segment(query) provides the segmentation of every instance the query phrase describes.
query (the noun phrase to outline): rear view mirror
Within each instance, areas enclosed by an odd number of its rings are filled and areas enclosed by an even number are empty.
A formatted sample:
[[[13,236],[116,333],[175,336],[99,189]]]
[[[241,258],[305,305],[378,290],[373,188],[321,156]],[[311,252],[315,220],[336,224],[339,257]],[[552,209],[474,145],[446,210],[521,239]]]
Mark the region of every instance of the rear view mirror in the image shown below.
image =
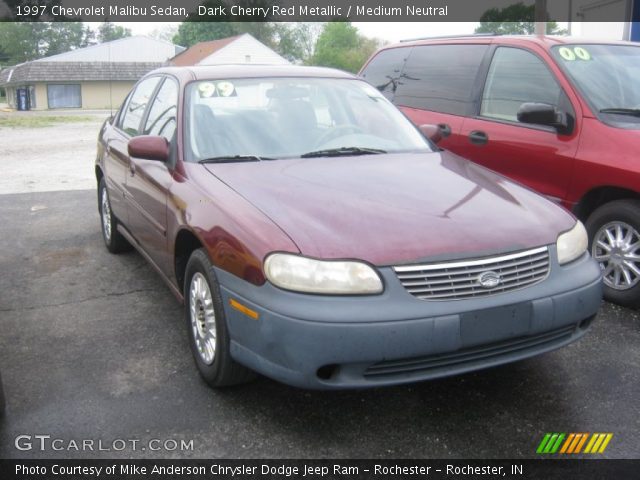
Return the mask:
[[[425,137],[426,137],[436,144],[442,140],[443,136],[440,127],[436,125],[430,124],[423,124],[418,127]]]
[[[128,143],[128,154],[132,157],[150,160],[155,160],[164,162],[168,160],[169,156],[169,143],[164,137],[156,136],[143,135],[132,138]]]
[[[543,125],[550,126],[556,128],[559,133],[569,134],[571,130],[570,120],[567,114],[559,110],[553,105],[542,103],[522,103],[517,113],[517,118],[519,122],[524,123]]]

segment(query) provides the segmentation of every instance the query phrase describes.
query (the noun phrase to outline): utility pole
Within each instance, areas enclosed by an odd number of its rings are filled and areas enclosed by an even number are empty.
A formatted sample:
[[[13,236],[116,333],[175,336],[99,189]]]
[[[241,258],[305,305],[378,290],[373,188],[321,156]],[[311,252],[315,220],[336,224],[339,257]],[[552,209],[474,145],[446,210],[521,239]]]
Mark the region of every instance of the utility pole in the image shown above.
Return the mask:
[[[547,15],[547,0],[535,0],[535,35],[546,35]]]

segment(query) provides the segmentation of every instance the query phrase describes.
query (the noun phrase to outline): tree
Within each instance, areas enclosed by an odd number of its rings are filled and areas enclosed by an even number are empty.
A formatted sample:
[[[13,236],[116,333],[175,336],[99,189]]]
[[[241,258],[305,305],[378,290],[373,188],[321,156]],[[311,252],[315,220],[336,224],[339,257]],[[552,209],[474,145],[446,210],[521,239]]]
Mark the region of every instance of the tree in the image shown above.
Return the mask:
[[[295,63],[308,63],[314,52],[315,45],[319,35],[323,27],[324,23],[302,22],[294,23],[279,23],[275,24],[276,29],[277,43],[275,47],[279,54],[291,61]]]
[[[232,36],[237,35],[237,31],[232,22],[184,22],[179,25],[177,33],[173,38],[173,43],[186,47],[192,46],[199,42],[215,40]]]
[[[156,28],[149,33],[148,36],[155,39],[168,42],[172,42],[173,38],[174,38],[178,31],[178,27],[174,25],[169,24],[165,24],[160,27]]]
[[[46,32],[46,38],[47,46],[44,56],[49,56],[66,52],[76,48],[86,46],[93,33],[87,26],[86,30],[81,22],[55,22],[50,24],[50,28]]]
[[[475,33],[517,34],[533,34],[535,30],[535,5],[527,6],[520,2],[501,9],[497,8],[492,8],[484,12],[480,19],[480,26],[475,29]],[[565,35],[568,33],[565,29],[561,29],[555,21],[548,21],[546,28],[547,34],[560,35]]]
[[[359,34],[357,28],[350,24],[350,22],[328,22],[324,27],[316,43],[313,56],[309,62],[315,65],[333,67],[352,72],[357,72],[374,51],[377,49],[380,43],[378,40],[369,38]]]
[[[3,63],[11,65],[61,53],[85,46],[91,41],[93,34],[89,28],[85,28],[81,22],[0,22],[0,41]]]
[[[99,44],[100,43],[108,42],[122,38],[131,36],[131,29],[117,25],[110,22],[103,22],[98,28],[97,36]]]

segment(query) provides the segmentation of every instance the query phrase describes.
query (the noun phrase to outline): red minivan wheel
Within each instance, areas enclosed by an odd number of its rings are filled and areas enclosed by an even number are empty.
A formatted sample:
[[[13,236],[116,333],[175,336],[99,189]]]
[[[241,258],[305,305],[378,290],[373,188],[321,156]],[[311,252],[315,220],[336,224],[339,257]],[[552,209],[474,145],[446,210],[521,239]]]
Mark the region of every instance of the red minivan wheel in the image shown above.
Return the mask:
[[[617,200],[606,204],[595,210],[587,220],[586,227],[589,234],[591,255],[599,262],[602,269],[604,286],[604,295],[607,300],[632,308],[640,308],[640,200]]]

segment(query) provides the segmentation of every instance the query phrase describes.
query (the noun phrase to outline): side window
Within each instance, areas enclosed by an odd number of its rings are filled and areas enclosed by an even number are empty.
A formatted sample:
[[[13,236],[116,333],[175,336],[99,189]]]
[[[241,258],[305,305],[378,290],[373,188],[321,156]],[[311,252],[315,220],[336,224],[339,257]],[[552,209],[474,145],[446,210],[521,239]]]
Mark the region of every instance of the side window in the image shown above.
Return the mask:
[[[517,122],[517,111],[523,103],[529,102],[544,103],[556,106],[565,103],[563,99],[564,93],[543,61],[535,55],[522,49],[506,47],[501,47],[496,50],[488,73],[482,100],[480,115],[486,117]]]
[[[411,53],[411,48],[403,47],[399,48],[393,48],[381,51],[370,61],[361,74],[362,78],[375,87],[389,99],[392,99],[396,91],[399,80],[407,57]]]
[[[474,93],[480,65],[487,50],[488,45],[426,45],[414,47],[407,60],[398,85],[394,102],[399,105],[457,115],[470,115],[474,113]]]
[[[145,135],[157,135],[162,136],[171,142],[176,128],[177,102],[178,100],[178,88],[176,82],[171,79],[167,78],[159,90],[151,106],[143,132]]]
[[[125,108],[124,113],[121,117],[120,128],[130,135],[134,136],[138,134],[141,120],[147,105],[161,77],[152,77],[143,81],[137,86]]]

